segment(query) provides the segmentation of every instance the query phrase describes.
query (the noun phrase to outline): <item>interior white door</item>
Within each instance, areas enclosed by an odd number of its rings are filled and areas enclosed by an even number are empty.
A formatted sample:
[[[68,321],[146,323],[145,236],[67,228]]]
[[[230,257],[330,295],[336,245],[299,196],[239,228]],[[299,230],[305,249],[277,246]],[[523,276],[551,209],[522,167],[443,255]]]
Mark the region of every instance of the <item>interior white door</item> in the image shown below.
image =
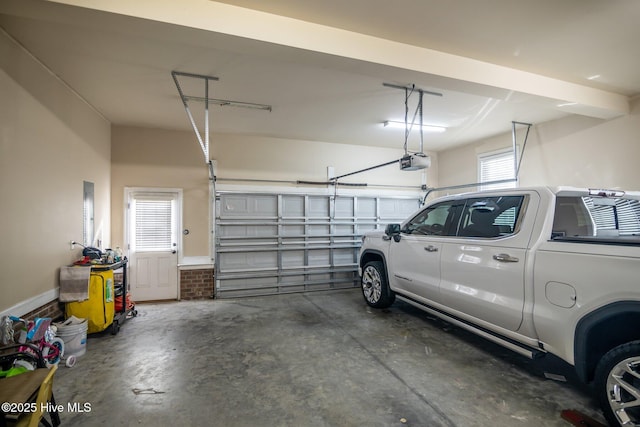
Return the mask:
[[[129,278],[131,295],[134,301],[178,299],[178,241],[180,222],[181,195],[179,191],[155,191],[133,191],[129,193],[128,210],[128,234],[130,267]]]

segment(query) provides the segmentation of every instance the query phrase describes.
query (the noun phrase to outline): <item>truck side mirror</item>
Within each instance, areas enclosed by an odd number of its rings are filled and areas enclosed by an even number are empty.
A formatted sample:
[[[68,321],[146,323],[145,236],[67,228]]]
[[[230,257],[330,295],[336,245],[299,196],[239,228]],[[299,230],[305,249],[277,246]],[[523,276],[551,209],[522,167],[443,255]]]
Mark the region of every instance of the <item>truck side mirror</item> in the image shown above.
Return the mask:
[[[387,239],[393,238],[395,242],[399,242],[401,237],[400,234],[401,229],[401,225],[396,223],[391,223],[393,224],[388,224],[385,229],[385,235],[389,238]]]

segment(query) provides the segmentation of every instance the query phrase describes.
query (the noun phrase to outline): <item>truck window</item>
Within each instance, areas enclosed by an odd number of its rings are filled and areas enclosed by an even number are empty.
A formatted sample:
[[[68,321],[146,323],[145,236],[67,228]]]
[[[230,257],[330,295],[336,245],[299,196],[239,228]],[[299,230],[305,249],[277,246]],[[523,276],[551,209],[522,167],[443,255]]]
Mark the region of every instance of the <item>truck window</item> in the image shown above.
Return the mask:
[[[591,217],[582,197],[558,197],[556,200],[555,213],[552,234],[552,238],[587,236],[594,236],[594,225]]]
[[[585,204],[591,213],[595,223],[596,236],[640,236],[640,203],[638,200],[619,198],[608,199],[591,197],[584,197]]]
[[[466,237],[478,237],[491,238],[508,236],[517,232],[517,227],[518,221],[525,196],[504,196],[502,197],[474,198],[468,199],[462,214],[458,235]]]
[[[459,201],[450,201],[437,204],[424,209],[408,222],[401,232],[408,234],[447,236],[455,235],[457,219],[464,204]]]
[[[638,200],[621,197],[569,197],[564,196],[556,198],[556,203],[552,234],[552,239],[561,239],[565,237],[579,237],[618,238],[626,236],[640,236],[640,204]]]

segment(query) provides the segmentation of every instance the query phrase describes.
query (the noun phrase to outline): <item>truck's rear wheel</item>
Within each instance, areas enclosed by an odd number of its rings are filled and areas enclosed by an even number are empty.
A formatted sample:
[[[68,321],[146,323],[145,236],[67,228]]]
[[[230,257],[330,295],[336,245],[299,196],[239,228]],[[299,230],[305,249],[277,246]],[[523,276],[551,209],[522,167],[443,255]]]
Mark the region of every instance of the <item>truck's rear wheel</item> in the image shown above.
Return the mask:
[[[595,378],[596,393],[608,422],[613,426],[640,426],[640,341],[634,341],[616,347],[605,354],[598,365]]]
[[[377,308],[385,308],[390,306],[395,300],[395,294],[390,290],[387,282],[385,269],[383,263],[380,261],[370,261],[364,267],[361,280],[361,285],[364,298],[368,305]]]

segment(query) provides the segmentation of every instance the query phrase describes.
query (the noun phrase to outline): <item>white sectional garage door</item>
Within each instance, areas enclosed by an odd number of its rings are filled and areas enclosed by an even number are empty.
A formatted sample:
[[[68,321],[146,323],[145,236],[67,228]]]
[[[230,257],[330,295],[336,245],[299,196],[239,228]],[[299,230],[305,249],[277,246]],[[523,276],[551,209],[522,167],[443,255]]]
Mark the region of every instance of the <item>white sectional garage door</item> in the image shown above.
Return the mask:
[[[340,196],[273,193],[261,193],[217,192],[215,211],[215,288],[216,298],[222,298],[334,289],[358,286],[357,259],[362,234],[392,222],[400,222],[418,209],[419,196],[411,197]]]

